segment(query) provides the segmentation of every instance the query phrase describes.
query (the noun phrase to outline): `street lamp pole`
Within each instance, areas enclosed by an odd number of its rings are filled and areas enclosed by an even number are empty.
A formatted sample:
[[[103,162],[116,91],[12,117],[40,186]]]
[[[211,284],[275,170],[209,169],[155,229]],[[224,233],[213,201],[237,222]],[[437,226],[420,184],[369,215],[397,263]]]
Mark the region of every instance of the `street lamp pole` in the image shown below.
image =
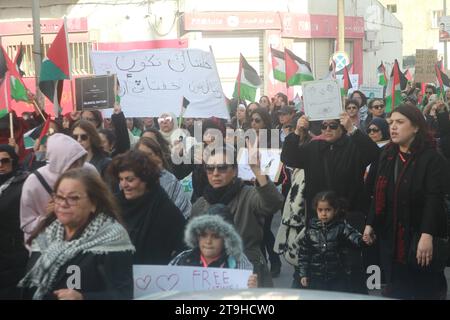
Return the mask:
[[[447,40],[445,40],[443,41],[444,49],[444,69],[446,73],[447,71],[448,64],[447,49]],[[443,0],[443,16],[445,17],[447,15],[446,4],[446,0]]]
[[[345,4],[344,0],[338,0],[337,4],[338,22],[338,33],[337,50],[338,52],[342,51],[343,53],[345,50]]]
[[[39,88],[39,80],[42,57],[41,48],[40,17],[40,0],[32,0],[32,9],[33,31],[33,58],[35,66],[35,70],[36,92],[36,99],[39,103],[41,100],[41,94]]]

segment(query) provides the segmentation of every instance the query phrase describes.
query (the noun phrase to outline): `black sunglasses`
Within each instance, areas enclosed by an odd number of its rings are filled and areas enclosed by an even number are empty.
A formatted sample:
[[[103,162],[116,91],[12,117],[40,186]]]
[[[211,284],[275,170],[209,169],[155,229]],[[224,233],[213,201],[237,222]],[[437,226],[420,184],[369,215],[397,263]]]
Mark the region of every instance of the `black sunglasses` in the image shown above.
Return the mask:
[[[88,140],[89,136],[87,134],[83,134],[77,135],[78,134],[74,134],[72,135],[74,139],[78,141],[80,139],[82,140],[80,141],[84,141]]]
[[[373,133],[377,133],[380,132],[380,129],[374,128],[369,128],[366,130],[367,134]]]
[[[205,168],[208,173],[212,174],[215,170],[216,168],[219,173],[224,173],[232,166],[228,164],[221,164],[219,165],[205,165]]]
[[[384,104],[380,104],[378,105],[374,105],[370,108],[374,109],[378,109],[379,110],[385,107],[385,105]]]
[[[252,117],[251,122],[260,123],[262,120],[259,118],[253,118]]]
[[[337,130],[339,128],[339,124],[335,122],[330,122],[332,123],[322,123],[321,125],[321,129],[323,130],[327,130],[325,129],[330,128],[332,130]]]
[[[6,165],[10,163],[11,163],[11,158],[2,158],[1,157],[0,162],[2,165]]]

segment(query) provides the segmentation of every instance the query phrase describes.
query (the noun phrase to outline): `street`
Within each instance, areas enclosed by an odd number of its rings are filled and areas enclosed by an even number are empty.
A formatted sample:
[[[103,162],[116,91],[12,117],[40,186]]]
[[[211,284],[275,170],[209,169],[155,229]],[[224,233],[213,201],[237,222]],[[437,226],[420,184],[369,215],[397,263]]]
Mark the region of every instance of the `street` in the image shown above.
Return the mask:
[[[276,288],[291,288],[293,271],[293,266],[287,263],[283,257],[281,257],[282,265],[281,272],[279,277],[273,279],[275,289]],[[281,214],[277,213],[274,217],[272,224],[272,231],[275,237],[281,221]],[[448,286],[447,295],[447,300],[450,300],[450,267],[447,267],[445,271]],[[372,290],[369,295],[380,296],[380,290]]]

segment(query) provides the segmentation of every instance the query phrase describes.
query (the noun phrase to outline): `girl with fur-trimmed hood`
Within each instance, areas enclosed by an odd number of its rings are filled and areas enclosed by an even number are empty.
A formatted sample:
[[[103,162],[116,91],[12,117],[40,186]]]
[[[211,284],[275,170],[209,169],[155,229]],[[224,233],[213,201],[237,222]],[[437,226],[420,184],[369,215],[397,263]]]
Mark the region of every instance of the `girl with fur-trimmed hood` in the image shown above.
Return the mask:
[[[243,247],[241,238],[232,225],[224,220],[221,216],[207,214],[195,218],[190,221],[186,227],[184,239],[186,243],[191,249],[182,252],[171,261],[168,265],[187,266],[195,266],[236,269],[253,270],[253,266],[243,252]],[[257,278],[256,274],[252,274],[249,278],[248,283],[249,288],[257,288]]]

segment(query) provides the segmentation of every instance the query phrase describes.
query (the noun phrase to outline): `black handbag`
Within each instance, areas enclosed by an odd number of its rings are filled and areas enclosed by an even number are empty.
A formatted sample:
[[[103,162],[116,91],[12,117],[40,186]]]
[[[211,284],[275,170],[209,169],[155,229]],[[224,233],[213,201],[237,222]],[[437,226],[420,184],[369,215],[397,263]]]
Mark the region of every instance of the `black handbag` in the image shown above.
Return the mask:
[[[448,238],[433,237],[433,251],[432,258],[431,262],[429,266],[423,267],[418,265],[416,256],[417,252],[418,243],[422,233],[413,231],[411,235],[410,241],[410,245],[408,253],[408,265],[414,269],[421,271],[430,272],[441,272],[445,269],[449,255],[449,242]]]

